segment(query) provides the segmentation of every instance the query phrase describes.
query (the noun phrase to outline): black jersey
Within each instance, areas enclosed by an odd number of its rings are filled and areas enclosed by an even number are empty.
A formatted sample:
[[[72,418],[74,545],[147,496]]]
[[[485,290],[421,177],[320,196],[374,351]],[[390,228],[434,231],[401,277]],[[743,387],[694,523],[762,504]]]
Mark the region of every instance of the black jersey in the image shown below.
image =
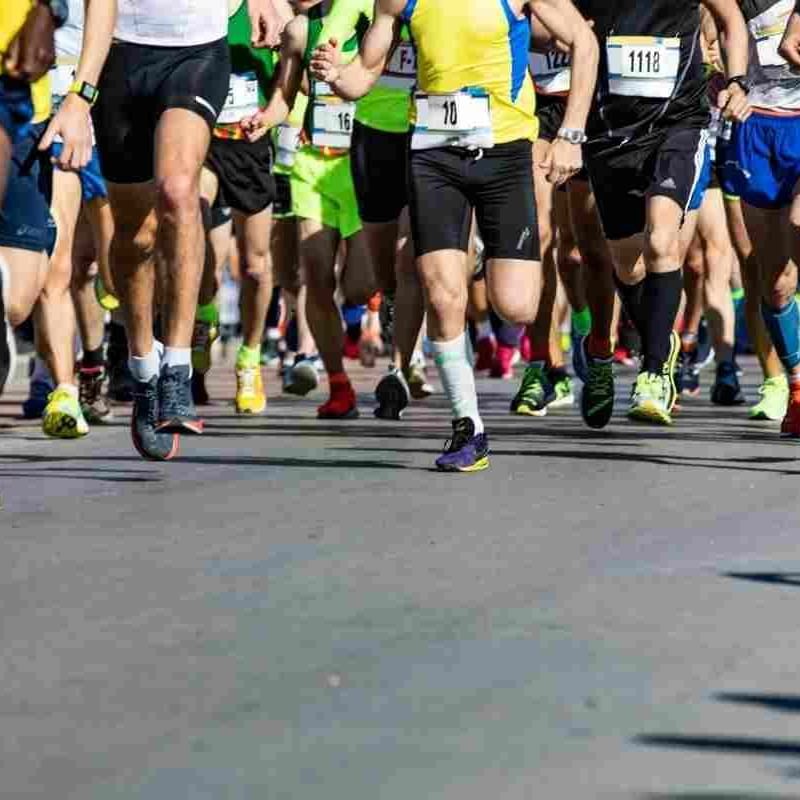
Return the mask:
[[[708,124],[709,111],[699,38],[700,32],[700,0],[580,0],[577,4],[583,15],[594,23],[594,30],[599,40],[601,55],[596,98],[589,123],[589,131],[592,136],[609,135],[626,137],[648,129],[673,125],[683,120],[701,126]],[[613,74],[620,68],[610,64],[612,49],[609,45],[609,37],[646,37],[680,39],[679,57],[675,52],[676,76],[673,87],[666,97],[629,96],[615,93],[612,82]],[[636,53],[626,53],[625,58],[635,58]]]

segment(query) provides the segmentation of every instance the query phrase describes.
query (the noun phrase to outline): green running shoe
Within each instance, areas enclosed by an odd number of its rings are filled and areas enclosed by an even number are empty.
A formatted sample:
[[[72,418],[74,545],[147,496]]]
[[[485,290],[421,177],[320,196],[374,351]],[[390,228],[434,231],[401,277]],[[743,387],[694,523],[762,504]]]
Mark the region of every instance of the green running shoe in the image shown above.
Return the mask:
[[[674,384],[670,375],[641,372],[638,377],[633,392],[628,416],[631,420],[660,425],[669,426],[673,424],[671,410],[675,394]]]
[[[520,387],[511,404],[511,412],[518,415],[538,417],[544,417],[547,413],[547,408],[556,398],[556,392],[548,376],[543,362],[532,362],[525,369]]]
[[[752,420],[767,420],[778,421],[783,419],[787,410],[789,399],[789,393],[788,380],[784,374],[776,377],[765,379],[758,390],[759,401],[748,410],[748,417]]]
[[[549,376],[555,392],[555,398],[547,407],[551,409],[573,406],[575,401],[572,378],[569,375],[562,373],[556,375],[551,372]]]
[[[615,390],[613,370],[613,359],[600,359],[592,357],[588,352],[586,346],[586,338],[578,345],[582,348],[583,362],[586,372],[586,379],[581,395],[581,415],[587,426],[593,429],[603,429],[610,421],[614,411]]]

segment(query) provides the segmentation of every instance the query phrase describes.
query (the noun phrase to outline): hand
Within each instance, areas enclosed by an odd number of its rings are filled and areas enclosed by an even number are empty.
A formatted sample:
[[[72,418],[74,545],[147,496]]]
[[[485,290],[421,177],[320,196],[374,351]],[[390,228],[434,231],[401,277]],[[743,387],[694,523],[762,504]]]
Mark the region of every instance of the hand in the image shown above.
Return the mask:
[[[785,34],[779,48],[779,54],[793,67],[800,68],[800,14],[794,12],[790,17]]]
[[[88,103],[75,93],[69,93],[65,98],[59,110],[51,120],[38,148],[43,151],[49,149],[55,138],[60,136],[63,143],[62,152],[58,159],[53,159],[53,163],[63,170],[77,171],[86,166],[91,159],[93,143],[91,118]]]
[[[563,139],[557,138],[551,144],[543,160],[539,162],[539,167],[544,171],[549,182],[556,185],[562,185],[577,173],[583,166],[582,150],[581,145],[573,144]]]
[[[249,142],[253,142],[257,141],[267,134],[270,129],[265,123],[266,116],[262,110],[240,121],[240,127]]]
[[[282,34],[284,29],[293,16],[292,10],[287,0],[248,0],[248,11],[250,16],[252,33],[251,42],[253,47],[261,47],[276,48],[280,46]]]
[[[42,77],[49,69],[55,61],[55,46],[54,41],[55,23],[52,13],[46,5],[38,4],[31,9],[22,27],[7,48],[3,65],[5,73],[12,78],[32,82]]]
[[[735,83],[731,83],[728,87],[724,89],[719,93],[717,101],[719,109],[722,111],[723,117],[727,120],[743,123],[751,116],[752,108],[749,103],[747,95],[741,87]]]
[[[342,56],[341,49],[337,40],[333,38],[327,43],[324,43],[317,48],[312,55],[310,66],[310,71],[313,77],[330,85],[334,84],[340,76],[342,64]]]

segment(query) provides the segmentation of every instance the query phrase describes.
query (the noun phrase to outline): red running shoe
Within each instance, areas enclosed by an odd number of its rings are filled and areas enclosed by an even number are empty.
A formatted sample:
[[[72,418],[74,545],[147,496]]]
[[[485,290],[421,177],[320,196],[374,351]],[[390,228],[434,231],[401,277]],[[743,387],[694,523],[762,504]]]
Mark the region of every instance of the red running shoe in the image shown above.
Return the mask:
[[[533,349],[531,340],[526,331],[521,338],[520,343],[520,352],[521,360],[526,364],[533,360]]]
[[[497,347],[496,340],[492,337],[486,337],[478,341],[477,346],[477,359],[474,367],[475,371],[487,371],[491,369],[494,360]]]
[[[513,362],[516,351],[515,347],[502,344],[498,344],[497,350],[492,365],[489,377],[509,380],[513,377]]]
[[[800,399],[791,398],[787,411],[781,426],[781,438],[800,439]]]
[[[330,397],[328,401],[319,407],[317,411],[319,419],[356,419],[359,415],[355,391],[346,375],[330,377]]]
[[[348,336],[345,336],[344,342],[343,353],[344,357],[349,360],[360,360],[360,342],[352,339]]]

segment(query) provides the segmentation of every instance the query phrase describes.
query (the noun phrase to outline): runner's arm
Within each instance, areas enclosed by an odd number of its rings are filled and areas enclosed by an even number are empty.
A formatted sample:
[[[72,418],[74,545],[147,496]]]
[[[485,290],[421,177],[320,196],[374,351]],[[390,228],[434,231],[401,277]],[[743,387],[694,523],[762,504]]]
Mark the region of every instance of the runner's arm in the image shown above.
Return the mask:
[[[306,17],[301,15],[294,18],[285,29],[281,46],[279,64],[273,91],[267,106],[255,114],[241,121],[240,126],[249,141],[256,141],[268,133],[273,128],[284,122],[290,113],[303,80],[303,56],[306,45],[308,26]]]
[[[739,77],[747,75],[749,59],[749,33],[743,16],[736,0],[701,0],[713,15],[726,46],[727,75]],[[719,94],[718,103],[727,119],[743,122],[749,117],[751,112],[746,93],[739,85],[732,83]]]
[[[282,33],[287,25],[293,18],[293,13],[288,0],[247,0],[252,32],[251,42],[254,47],[264,47],[275,48],[280,45]]]
[[[88,164],[92,153],[92,132],[89,103],[74,92],[70,92],[51,121],[40,144],[40,150],[47,150],[56,136],[60,135],[63,141],[63,148],[57,164],[63,169],[80,169]],[[96,88],[110,48],[117,17],[117,0],[84,0],[85,16],[81,54],[75,75],[76,82],[86,82]]]
[[[337,40],[331,39],[316,49],[311,62],[311,71],[314,77],[329,84],[336,94],[347,100],[357,100],[367,94],[381,76],[391,52],[399,37],[400,21],[399,16],[404,4],[395,0],[376,0],[373,20],[361,44],[359,52],[354,60],[343,67],[341,61],[341,49]]]
[[[793,67],[800,68],[800,0],[795,4],[795,10],[790,16],[784,36],[779,49],[780,55],[790,63]]]

